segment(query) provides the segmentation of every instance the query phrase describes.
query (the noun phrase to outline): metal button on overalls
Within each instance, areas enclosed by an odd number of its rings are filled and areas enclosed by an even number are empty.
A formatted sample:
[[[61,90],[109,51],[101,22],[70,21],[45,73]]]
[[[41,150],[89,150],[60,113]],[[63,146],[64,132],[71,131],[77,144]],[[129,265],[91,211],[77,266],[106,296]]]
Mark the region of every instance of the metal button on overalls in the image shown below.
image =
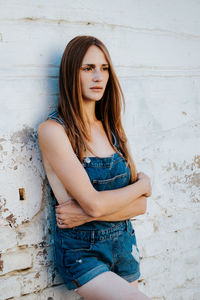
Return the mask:
[[[88,165],[91,161],[92,160],[88,157],[87,158],[86,156],[85,161]]]

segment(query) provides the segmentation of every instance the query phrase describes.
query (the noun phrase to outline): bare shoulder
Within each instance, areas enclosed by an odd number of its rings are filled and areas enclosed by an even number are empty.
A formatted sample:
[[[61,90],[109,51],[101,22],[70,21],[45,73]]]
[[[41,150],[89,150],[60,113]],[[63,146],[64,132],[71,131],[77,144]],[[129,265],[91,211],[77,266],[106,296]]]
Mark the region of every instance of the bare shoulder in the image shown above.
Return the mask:
[[[49,119],[39,124],[38,129],[38,135],[41,135],[46,134],[50,131],[51,133],[52,129],[54,131],[58,131],[56,130],[60,131],[61,130],[65,132],[65,131],[62,125],[60,124],[56,121],[52,119]]]
[[[50,119],[47,120],[39,124],[38,129],[38,139],[39,145],[41,148],[49,143],[52,144],[54,143],[58,148],[62,144],[71,148],[71,144],[65,130],[63,126],[54,120]]]
[[[72,161],[77,160],[77,157],[73,149],[70,141],[62,125],[58,123],[58,122],[54,120],[49,119],[41,123],[38,127],[38,142],[42,156],[43,160],[50,170],[53,166],[59,159],[59,158],[64,161],[67,160],[71,162]]]

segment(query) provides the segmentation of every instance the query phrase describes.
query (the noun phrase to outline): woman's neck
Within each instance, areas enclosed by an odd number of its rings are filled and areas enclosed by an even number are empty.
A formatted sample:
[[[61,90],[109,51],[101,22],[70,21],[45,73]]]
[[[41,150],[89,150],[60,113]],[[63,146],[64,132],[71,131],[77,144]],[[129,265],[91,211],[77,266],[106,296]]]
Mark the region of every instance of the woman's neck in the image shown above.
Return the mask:
[[[97,123],[98,122],[100,121],[96,118],[95,110],[95,106],[96,102],[94,101],[88,101],[86,102],[85,100],[83,107],[84,112],[86,120],[87,121],[89,125],[93,125]]]

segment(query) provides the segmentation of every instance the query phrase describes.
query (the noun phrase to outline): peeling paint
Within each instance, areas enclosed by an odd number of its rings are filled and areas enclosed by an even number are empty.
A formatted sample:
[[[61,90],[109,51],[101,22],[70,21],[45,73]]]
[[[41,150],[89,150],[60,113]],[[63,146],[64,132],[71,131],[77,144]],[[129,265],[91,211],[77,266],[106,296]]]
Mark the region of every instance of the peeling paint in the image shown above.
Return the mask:
[[[10,215],[6,217],[6,219],[9,223],[11,225],[16,223],[16,219],[13,214],[10,214]]]
[[[30,222],[30,219],[26,219],[22,221],[22,224],[25,224]]]
[[[193,158],[192,162],[188,163],[185,159],[182,163],[170,162],[163,168],[165,169],[172,174],[169,180],[168,181],[168,185],[172,187],[173,188],[177,188],[180,192],[185,193],[189,193],[191,190],[189,198],[190,197],[191,202],[195,203],[200,201],[198,198],[197,192],[200,186],[200,171],[199,173],[200,165],[200,156],[196,154]],[[192,189],[197,188],[196,192]]]
[[[184,160],[182,163],[172,162],[168,162],[166,166],[163,166],[163,170],[164,169],[169,172],[170,171],[174,170],[177,171],[182,171],[186,169],[193,170],[195,167],[199,169],[200,167],[200,155],[195,155],[192,162],[190,163],[188,163],[188,162]]]
[[[200,187],[200,173],[198,173],[194,172],[193,174],[187,175],[184,176],[187,184],[190,186],[188,187],[197,186],[195,187]]]
[[[194,173],[189,175],[185,174],[184,176],[181,174],[176,176],[172,176],[169,182],[169,185],[175,185],[179,183],[180,184],[187,184],[187,188],[188,187],[190,188],[194,186],[199,187],[200,185],[200,174],[195,172]]]
[[[2,211],[2,208],[5,207],[6,204],[6,199],[5,198],[3,198],[2,199],[0,198],[0,211]],[[1,196],[0,196],[1,197]]]
[[[10,139],[13,144],[17,143],[21,143],[25,145],[31,142],[31,143],[35,143],[37,140],[37,132],[32,128],[26,125],[24,125],[24,128],[15,132],[12,134]]]
[[[26,233],[24,232],[17,232],[17,235],[20,240],[22,240],[26,235]]]
[[[41,277],[40,276],[39,272],[37,272],[34,277],[37,278]]]
[[[3,260],[1,260],[1,253],[0,255],[0,271],[3,271]]]

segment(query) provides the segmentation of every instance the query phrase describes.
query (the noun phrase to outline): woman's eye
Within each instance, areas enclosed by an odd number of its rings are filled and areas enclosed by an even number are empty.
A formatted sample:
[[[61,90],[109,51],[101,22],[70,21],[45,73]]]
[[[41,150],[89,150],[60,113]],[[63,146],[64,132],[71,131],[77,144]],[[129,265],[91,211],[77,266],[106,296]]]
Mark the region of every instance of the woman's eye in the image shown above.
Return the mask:
[[[89,71],[93,69],[90,67],[88,67],[83,69],[86,71]]]
[[[91,67],[87,67],[82,70],[86,71],[91,71],[95,68]],[[105,71],[106,71],[110,68],[108,67],[104,67],[102,68],[104,72]]]

